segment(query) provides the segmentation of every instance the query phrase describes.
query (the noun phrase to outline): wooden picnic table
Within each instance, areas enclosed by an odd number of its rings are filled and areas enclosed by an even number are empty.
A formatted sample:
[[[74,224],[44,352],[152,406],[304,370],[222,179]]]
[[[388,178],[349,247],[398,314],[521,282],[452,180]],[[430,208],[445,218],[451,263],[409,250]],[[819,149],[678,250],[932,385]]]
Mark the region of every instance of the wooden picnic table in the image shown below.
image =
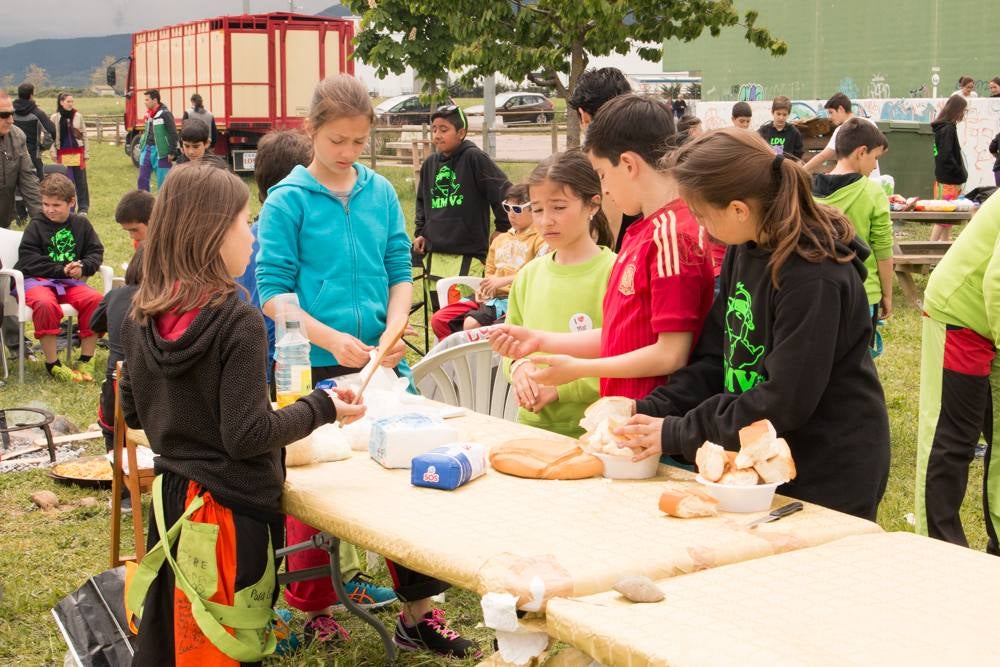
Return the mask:
[[[894,245],[893,258],[893,268],[904,295],[917,309],[922,309],[922,296],[913,279],[913,275],[927,275],[940,261],[952,242],[908,241],[896,241]],[[889,216],[894,223],[911,222],[927,224],[963,224],[972,218],[975,211],[949,212],[892,211]]]
[[[898,532],[848,537],[823,545],[658,582],[666,598],[655,604],[632,604],[614,592],[573,599],[555,599],[549,603],[546,619],[549,635],[572,645],[607,667],[639,665],[661,667],[764,667],[802,665],[813,667],[885,667],[891,665],[921,666],[998,664],[996,649],[990,641],[971,641],[969,624],[1000,615],[1000,558],[906,532]]]

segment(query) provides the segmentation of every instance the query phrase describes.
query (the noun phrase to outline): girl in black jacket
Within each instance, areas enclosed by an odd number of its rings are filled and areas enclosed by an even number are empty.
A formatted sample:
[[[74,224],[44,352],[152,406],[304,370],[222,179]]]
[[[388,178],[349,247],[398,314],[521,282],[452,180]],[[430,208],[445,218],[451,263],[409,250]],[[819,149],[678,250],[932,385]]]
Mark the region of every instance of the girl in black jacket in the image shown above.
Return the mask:
[[[696,451],[706,439],[732,450],[739,449],[739,428],[767,418],[789,445],[798,470],[798,478],[778,488],[781,493],[873,521],[887,482],[889,466],[889,425],[883,392],[868,348],[873,327],[863,282],[866,247],[857,238],[852,223],[840,212],[813,202],[808,173],[794,161],[775,154],[759,136],[733,127],[706,134],[678,151],[672,173],[688,206],[709,234],[729,245],[720,278],[720,289],[689,365],[672,374],[669,381],[635,404],[637,413],[619,433],[636,437],[630,443],[639,459],[663,453],[694,460]]]
[[[935,199],[953,200],[958,198],[968,177],[962,154],[956,125],[965,118],[968,103],[966,98],[958,94],[953,94],[947,101],[931,125],[934,135],[934,148],[935,172],[934,195]],[[950,241],[951,225],[934,224],[932,229],[930,241]]]

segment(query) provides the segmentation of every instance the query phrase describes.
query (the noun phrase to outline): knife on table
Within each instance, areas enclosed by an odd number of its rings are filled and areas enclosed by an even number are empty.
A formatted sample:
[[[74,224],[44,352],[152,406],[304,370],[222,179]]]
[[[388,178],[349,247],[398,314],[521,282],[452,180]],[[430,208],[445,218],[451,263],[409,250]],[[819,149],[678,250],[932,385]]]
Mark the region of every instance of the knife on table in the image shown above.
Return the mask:
[[[771,511],[769,514],[748,524],[747,528],[752,529],[761,524],[775,521],[801,510],[804,508],[803,503],[796,501]]]

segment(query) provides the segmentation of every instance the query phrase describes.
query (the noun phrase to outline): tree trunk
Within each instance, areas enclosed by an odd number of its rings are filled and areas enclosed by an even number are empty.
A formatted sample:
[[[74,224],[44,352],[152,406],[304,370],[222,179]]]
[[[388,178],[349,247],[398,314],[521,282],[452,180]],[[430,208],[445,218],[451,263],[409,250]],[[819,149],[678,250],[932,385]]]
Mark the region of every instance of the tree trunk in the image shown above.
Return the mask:
[[[587,58],[583,48],[582,39],[573,43],[571,51],[569,79],[563,97],[568,101],[574,92],[579,78],[587,64]],[[567,149],[579,147],[581,130],[579,115],[567,106]]]

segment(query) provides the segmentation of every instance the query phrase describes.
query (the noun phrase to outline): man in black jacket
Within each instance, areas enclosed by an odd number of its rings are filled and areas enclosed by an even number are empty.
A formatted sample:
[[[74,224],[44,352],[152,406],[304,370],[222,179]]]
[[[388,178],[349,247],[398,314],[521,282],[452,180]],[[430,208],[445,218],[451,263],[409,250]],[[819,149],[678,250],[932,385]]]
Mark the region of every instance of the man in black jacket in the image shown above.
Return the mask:
[[[36,171],[39,181],[44,177],[41,156],[41,151],[45,150],[51,146],[56,134],[56,128],[50,119],[37,105],[33,98],[34,90],[34,84],[25,82],[18,86],[18,98],[13,103],[15,113],[14,124],[22,130],[26,136],[28,152]]]

